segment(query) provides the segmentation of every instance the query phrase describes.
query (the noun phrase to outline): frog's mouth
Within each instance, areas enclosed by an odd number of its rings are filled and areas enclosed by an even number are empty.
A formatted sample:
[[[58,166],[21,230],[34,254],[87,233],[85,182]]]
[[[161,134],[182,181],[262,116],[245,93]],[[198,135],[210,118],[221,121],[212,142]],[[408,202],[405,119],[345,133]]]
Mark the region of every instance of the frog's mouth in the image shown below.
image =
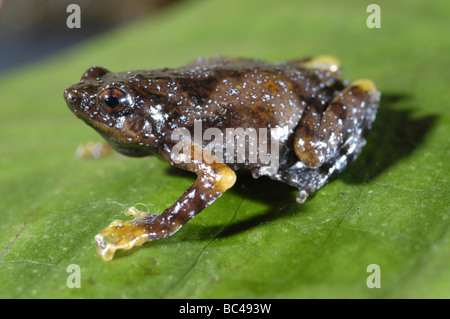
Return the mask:
[[[123,136],[118,135],[116,131],[112,128],[108,126],[98,122],[94,121],[89,121],[82,119],[85,123],[91,127],[101,135],[108,143],[113,149],[125,155],[135,157],[139,157],[148,156],[152,154],[149,150],[143,148],[136,144],[138,143],[132,139],[128,140]]]
[[[129,145],[117,144],[108,139],[103,136],[108,143],[113,149],[122,154],[133,157],[142,157],[152,155],[152,153],[148,151],[141,148],[137,147],[134,145]]]

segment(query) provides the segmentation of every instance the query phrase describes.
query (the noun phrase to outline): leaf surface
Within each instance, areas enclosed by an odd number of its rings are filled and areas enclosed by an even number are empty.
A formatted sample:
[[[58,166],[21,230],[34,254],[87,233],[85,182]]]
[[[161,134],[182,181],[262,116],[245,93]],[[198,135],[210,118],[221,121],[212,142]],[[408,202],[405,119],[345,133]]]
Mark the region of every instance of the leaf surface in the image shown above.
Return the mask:
[[[217,0],[184,2],[174,5],[157,16],[105,34],[53,58],[0,77],[1,110],[0,129],[1,166],[0,175],[0,298],[397,298],[450,298],[449,175],[449,43],[445,38],[450,8],[448,1],[377,1],[381,9],[381,29],[368,29],[366,5],[358,1],[341,2],[257,1]],[[133,159],[115,155],[95,160],[73,158],[76,147],[90,140],[101,141],[99,136],[70,113],[62,97],[65,88],[78,81],[84,71],[92,65],[101,65],[113,71],[175,67],[201,56],[212,56],[217,54],[249,57],[277,61],[330,53],[341,60],[345,79],[371,78],[383,94],[380,110],[363,153],[351,166],[302,205],[295,203],[296,190],[265,179],[241,178],[235,186],[172,237],[119,253],[113,261],[105,263],[96,253],[93,237],[114,219],[123,219],[123,211],[132,204],[158,214],[173,203],[194,180],[194,176],[174,169],[156,158]],[[381,289],[369,289],[366,284],[367,265],[379,264],[381,272]],[[67,266],[78,264],[81,270],[81,288],[67,288]]]

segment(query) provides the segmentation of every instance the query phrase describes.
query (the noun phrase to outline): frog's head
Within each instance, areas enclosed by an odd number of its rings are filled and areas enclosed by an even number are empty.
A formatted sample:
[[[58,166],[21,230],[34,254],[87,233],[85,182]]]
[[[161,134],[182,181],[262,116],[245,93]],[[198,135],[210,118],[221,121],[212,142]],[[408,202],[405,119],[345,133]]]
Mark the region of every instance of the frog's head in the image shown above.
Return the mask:
[[[67,105],[75,115],[97,131],[104,137],[113,148],[120,152],[130,156],[142,156],[149,155],[151,151],[156,149],[158,140],[152,133],[152,123],[150,118],[139,105],[136,100],[137,94],[135,90],[126,77],[126,73],[111,73],[107,69],[100,67],[92,67],[85,72],[81,79],[80,83],[71,86],[65,90],[64,95]]]

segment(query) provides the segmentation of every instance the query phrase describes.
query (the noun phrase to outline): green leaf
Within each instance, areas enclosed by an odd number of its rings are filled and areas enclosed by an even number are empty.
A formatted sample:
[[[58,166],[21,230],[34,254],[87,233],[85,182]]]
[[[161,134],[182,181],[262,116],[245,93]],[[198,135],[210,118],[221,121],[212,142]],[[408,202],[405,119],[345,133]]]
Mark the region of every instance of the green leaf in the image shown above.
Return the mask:
[[[1,110],[0,127],[1,168],[0,173],[0,297],[7,298],[332,298],[449,298],[450,271],[449,202],[449,57],[450,45],[445,36],[450,8],[449,1],[377,1],[381,9],[381,29],[368,29],[366,3],[358,1],[345,2],[255,1],[219,0],[183,2],[170,7],[156,17],[105,34],[52,59],[0,77]],[[296,189],[265,179],[240,178],[237,185],[171,237],[117,254],[113,261],[105,262],[96,254],[94,236],[114,219],[122,218],[125,209],[133,205],[157,214],[173,203],[194,180],[194,176],[172,168],[156,158],[133,159],[115,155],[95,160],[73,158],[76,147],[90,140],[101,141],[99,136],[70,113],[62,97],[65,88],[78,81],[84,70],[93,65],[101,65],[115,71],[179,66],[199,56],[211,56],[216,54],[252,57],[273,61],[330,53],[341,59],[345,78],[351,81],[364,77],[371,78],[383,94],[379,113],[361,157],[302,206],[295,202]],[[71,263],[81,268],[81,288],[68,288],[67,283]],[[381,288],[367,288],[370,264],[380,265]]]

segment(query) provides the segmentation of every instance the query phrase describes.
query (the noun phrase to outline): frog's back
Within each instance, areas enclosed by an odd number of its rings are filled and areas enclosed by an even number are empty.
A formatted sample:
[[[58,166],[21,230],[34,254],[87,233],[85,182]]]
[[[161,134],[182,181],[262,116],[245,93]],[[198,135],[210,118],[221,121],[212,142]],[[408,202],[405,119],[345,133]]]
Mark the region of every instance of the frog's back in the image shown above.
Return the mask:
[[[172,127],[184,126],[188,128],[193,127],[194,121],[199,120],[204,123],[204,128],[215,127],[224,131],[227,128],[268,128],[287,127],[287,131],[290,135],[298,123],[307,104],[312,103],[326,104],[332,97],[334,92],[321,83],[326,82],[316,73],[302,67],[300,61],[285,62],[276,64],[272,64],[257,60],[243,59],[229,57],[200,58],[175,71],[173,75],[178,85],[178,96],[184,96],[184,102],[173,108]],[[318,91],[321,87],[325,88],[322,92]]]

